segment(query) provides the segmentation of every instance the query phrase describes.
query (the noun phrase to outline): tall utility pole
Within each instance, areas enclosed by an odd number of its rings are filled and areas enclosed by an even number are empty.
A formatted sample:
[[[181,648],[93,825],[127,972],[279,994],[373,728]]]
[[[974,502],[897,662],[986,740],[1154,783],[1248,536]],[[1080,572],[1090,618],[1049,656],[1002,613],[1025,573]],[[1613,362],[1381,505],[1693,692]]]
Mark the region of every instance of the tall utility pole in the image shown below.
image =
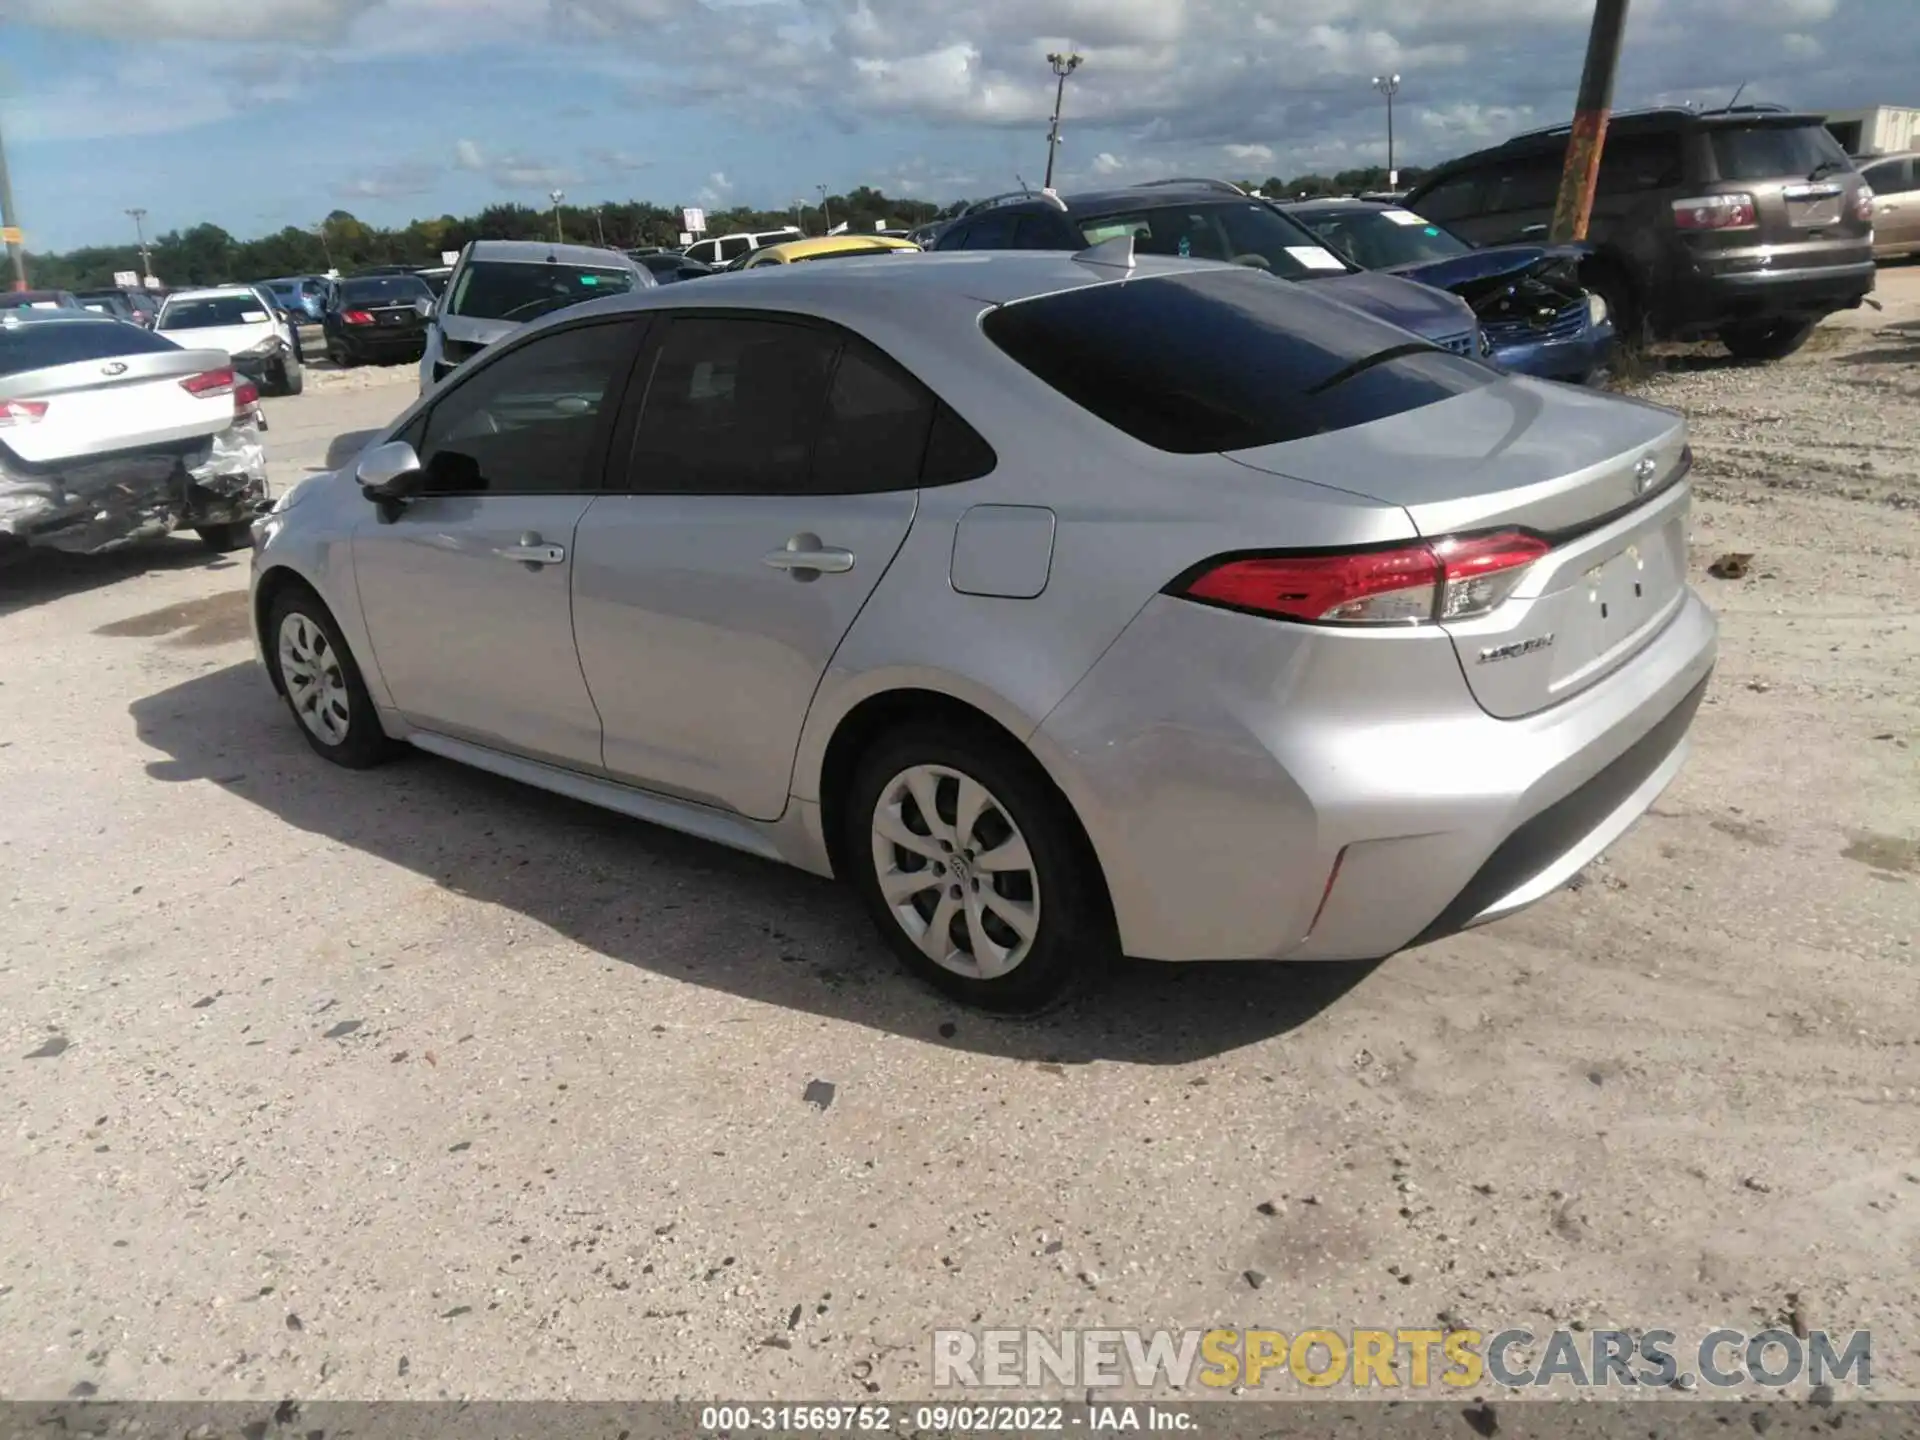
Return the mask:
[[[1049,132],[1048,153],[1043,189],[1051,190],[1052,186],[1056,151],[1060,141],[1060,123],[1065,79],[1083,64],[1083,57],[1077,53],[1051,53],[1046,57],[1056,77],[1056,98]]]
[[[4,140],[0,137],[0,223],[7,227],[10,235],[7,244],[14,274],[13,290],[22,291],[28,289],[23,242],[12,238],[12,234],[17,233],[18,217],[14,203],[6,160]]]
[[[793,207],[796,224],[795,228],[804,236],[803,204],[801,200],[796,199],[793,203]]]
[[[823,234],[831,233],[831,222],[828,204],[828,194],[827,187],[823,184],[815,187],[821,197],[822,220],[823,226]]]
[[[606,249],[606,242],[603,219],[604,213],[604,201],[595,208],[596,231],[598,236],[599,245]]]
[[[133,219],[136,226],[137,245],[141,267],[141,286],[145,286],[147,277],[153,274],[150,253],[144,238],[144,220],[148,213],[144,207],[134,207],[126,210],[126,214]]]
[[[335,267],[332,259],[328,231],[328,221],[324,218],[315,224],[313,228],[321,242],[328,270],[332,271]]]
[[[1608,122],[1629,0],[1597,0],[1551,231],[1553,243],[1584,240],[1587,233]]]
[[[550,192],[550,199],[552,203],[556,237],[556,244],[564,241],[560,208],[565,198],[565,192],[556,188]]]
[[[1395,164],[1394,99],[1401,85],[1401,77],[1398,73],[1372,77],[1372,85],[1386,97],[1387,111],[1387,157],[1388,189],[1397,189],[1397,169]]]

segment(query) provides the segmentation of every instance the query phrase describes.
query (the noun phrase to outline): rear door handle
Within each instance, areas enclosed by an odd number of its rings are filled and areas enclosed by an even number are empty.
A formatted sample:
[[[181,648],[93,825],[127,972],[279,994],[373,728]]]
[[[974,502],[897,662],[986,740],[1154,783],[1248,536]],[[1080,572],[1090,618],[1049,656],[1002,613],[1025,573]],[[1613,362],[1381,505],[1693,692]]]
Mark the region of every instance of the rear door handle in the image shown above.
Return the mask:
[[[1518,233],[1523,235],[1545,234],[1550,227],[1546,224],[1534,224],[1523,227]]]
[[[782,549],[769,552],[762,557],[762,563],[771,568],[786,571],[797,581],[810,581],[822,574],[836,574],[849,572],[854,568],[855,556],[851,551],[825,545],[818,536],[807,531],[792,537]]]
[[[496,551],[501,558],[534,566],[544,566],[562,563],[566,557],[565,547],[555,544],[545,543],[537,533],[529,532],[522,536],[518,544],[502,547]]]

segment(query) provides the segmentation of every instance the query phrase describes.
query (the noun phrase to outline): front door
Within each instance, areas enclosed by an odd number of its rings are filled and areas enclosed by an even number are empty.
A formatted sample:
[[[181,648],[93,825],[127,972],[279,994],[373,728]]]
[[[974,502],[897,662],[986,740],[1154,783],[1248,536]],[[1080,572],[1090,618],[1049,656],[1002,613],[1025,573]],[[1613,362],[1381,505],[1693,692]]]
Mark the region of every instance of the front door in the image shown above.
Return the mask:
[[[653,358],[642,407],[622,428],[606,494],[593,503],[578,533],[573,622],[582,666],[604,724],[604,762],[615,778],[766,820],[785,810],[799,736],[815,691],[837,648],[893,560],[911,524],[936,403],[929,391],[876,350],[833,326],[740,312],[730,316],[688,316],[671,321]]]
[[[642,327],[629,319],[578,325],[520,344],[454,381],[412,432],[423,464],[422,491],[390,519],[369,510],[353,539],[358,589],[377,664],[395,703],[409,721],[424,728],[564,766],[598,771],[601,729],[573,644],[570,589],[576,566],[576,530],[597,489],[609,430]]]

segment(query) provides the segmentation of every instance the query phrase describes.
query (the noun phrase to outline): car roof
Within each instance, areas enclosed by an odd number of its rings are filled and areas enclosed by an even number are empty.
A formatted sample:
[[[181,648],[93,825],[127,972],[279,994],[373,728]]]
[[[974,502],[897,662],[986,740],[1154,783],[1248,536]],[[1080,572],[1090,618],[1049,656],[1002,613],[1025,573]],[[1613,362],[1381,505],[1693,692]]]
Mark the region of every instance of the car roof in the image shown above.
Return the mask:
[[[1325,212],[1380,211],[1392,208],[1400,208],[1396,201],[1379,201],[1350,196],[1346,197],[1325,197],[1296,201],[1273,201],[1279,208],[1288,212]]]
[[[195,299],[257,296],[257,285],[250,283],[237,283],[229,285],[204,287],[176,290],[169,293],[166,299]]]
[[[24,324],[35,324],[53,321],[68,323],[91,323],[113,325],[123,325],[127,323],[114,316],[78,308],[50,308],[36,309],[21,307],[0,314],[0,328],[16,328]]]
[[[1708,130],[1740,126],[1787,127],[1824,125],[1824,117],[1816,113],[1794,111],[1772,106],[1748,106],[1696,109],[1680,106],[1658,106],[1613,113],[1608,122],[1608,138]],[[1514,158],[1529,157],[1562,149],[1571,134],[1571,121],[1519,133],[1507,140],[1437,165],[1412,188],[1417,191],[1429,189],[1440,181],[1467,169]]]
[[[918,246],[904,240],[877,234],[868,233],[806,238],[762,247],[755,254],[762,256],[775,256],[784,261],[790,262],[861,251],[884,253],[918,250]]]
[[[524,263],[552,263],[580,266],[599,266],[632,267],[637,263],[617,249],[554,242],[503,240],[479,240],[471,243],[469,253],[472,259]]]

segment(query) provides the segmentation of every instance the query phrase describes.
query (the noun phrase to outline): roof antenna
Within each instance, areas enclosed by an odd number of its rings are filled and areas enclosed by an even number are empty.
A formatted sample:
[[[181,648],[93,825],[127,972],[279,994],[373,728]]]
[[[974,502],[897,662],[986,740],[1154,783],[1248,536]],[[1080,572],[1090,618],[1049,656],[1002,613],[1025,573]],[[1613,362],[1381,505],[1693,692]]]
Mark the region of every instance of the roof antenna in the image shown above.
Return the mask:
[[[1734,108],[1741,95],[1750,81],[1743,81],[1736,90],[1725,108],[1730,111]]]
[[[1017,181],[1023,194],[1032,194],[1031,188],[1020,173],[1017,170],[1015,173]]]

